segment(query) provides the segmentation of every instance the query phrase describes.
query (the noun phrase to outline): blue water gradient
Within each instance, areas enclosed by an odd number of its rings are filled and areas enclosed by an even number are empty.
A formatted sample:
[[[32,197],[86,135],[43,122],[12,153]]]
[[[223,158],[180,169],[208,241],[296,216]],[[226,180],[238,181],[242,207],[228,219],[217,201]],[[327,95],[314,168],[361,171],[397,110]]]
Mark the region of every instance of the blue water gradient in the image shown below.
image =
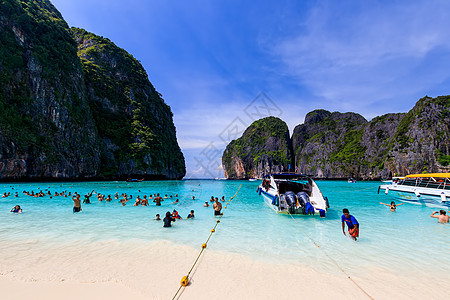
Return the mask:
[[[389,203],[394,198],[383,193],[377,194],[378,182],[358,182],[353,184],[341,181],[317,181],[322,193],[329,198],[331,207],[324,219],[314,216],[296,216],[295,221],[289,216],[275,214],[256,192],[259,182],[235,181],[190,180],[186,181],[166,181],[131,183],[121,182],[55,183],[12,183],[0,185],[0,193],[11,192],[11,197],[0,198],[0,246],[3,253],[7,253],[9,245],[43,243],[57,247],[66,243],[123,242],[134,240],[153,242],[163,240],[199,248],[209,235],[216,222],[212,207],[202,207],[212,196],[229,199],[242,186],[236,197],[224,211],[224,215],[208,245],[208,249],[245,255],[258,260],[287,263],[298,262],[328,272],[340,272],[336,264],[353,274],[362,275],[368,270],[381,269],[397,274],[422,276],[438,273],[448,277],[450,273],[449,261],[450,257],[450,225],[438,224],[437,220],[428,216],[437,209],[406,203],[393,212],[379,202]],[[91,198],[92,204],[82,205],[82,213],[72,213],[73,202],[70,197],[36,198],[23,195],[23,190],[35,192],[48,189],[53,193],[65,191],[77,192],[83,195],[92,190],[103,194],[126,193],[134,195],[124,208],[118,201],[98,202],[95,193]],[[360,237],[356,243],[343,235],[340,218],[343,208],[348,208],[360,223]],[[164,201],[160,208],[151,203],[149,207],[133,207],[135,197],[151,194],[179,195],[180,203],[173,204],[174,199]],[[162,223],[153,220],[157,212],[163,217],[165,212],[177,209],[184,219],[192,208],[195,212],[195,220],[180,220],[175,222],[172,228],[163,228]],[[22,206],[23,214],[15,214],[8,212],[16,203]],[[14,197],[15,191],[20,196]]]

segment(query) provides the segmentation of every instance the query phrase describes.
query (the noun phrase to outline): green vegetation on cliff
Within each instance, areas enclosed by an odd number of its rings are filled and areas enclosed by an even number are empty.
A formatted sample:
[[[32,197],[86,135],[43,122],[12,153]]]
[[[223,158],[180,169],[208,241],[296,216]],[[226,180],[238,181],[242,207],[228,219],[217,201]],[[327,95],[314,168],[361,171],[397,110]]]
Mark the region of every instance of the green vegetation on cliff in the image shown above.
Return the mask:
[[[76,54],[76,44],[65,21],[51,3],[46,0],[34,1],[0,0],[0,131],[4,142],[3,149],[3,158],[7,160],[10,155],[17,157],[29,157],[28,171],[36,167],[47,173],[64,173],[56,170],[67,164],[75,165],[83,160],[82,156],[96,156],[89,148],[78,146],[76,142],[92,141],[89,137],[89,110],[84,102],[82,94],[81,65]],[[77,131],[69,136],[63,130],[74,130],[74,125],[85,124],[87,129]],[[96,166],[90,159],[85,159],[85,163]],[[63,118],[64,128],[59,127]],[[79,151],[78,155],[72,155],[74,151]]]
[[[406,113],[391,113],[376,117],[369,122],[359,115],[354,113],[329,112],[322,109],[315,110],[307,114],[304,123],[295,127],[292,137],[292,149],[295,149],[295,164],[300,172],[323,178],[347,178],[351,176],[359,178],[384,178],[399,174],[404,175],[412,173],[433,172],[450,172],[450,96],[441,96],[436,98],[426,97],[419,99],[413,109]],[[246,168],[246,172],[258,177],[264,175],[264,170],[258,169],[266,155],[271,155],[274,161],[286,160],[285,152],[280,153],[257,146],[269,136],[270,132],[258,132],[252,124],[240,139],[230,144],[223,156],[224,170],[242,169],[242,164]],[[253,159],[252,164],[246,163],[245,160],[250,154]],[[233,161],[232,157],[240,157],[244,159]],[[229,177],[233,178],[236,174],[228,173]]]
[[[14,139],[15,143],[24,151],[40,145],[47,146],[51,143],[50,139],[56,131],[55,125],[45,119],[39,121],[36,115],[28,114],[28,108],[33,105],[33,95],[28,83],[29,79],[23,73],[23,69],[35,67],[34,72],[39,73],[51,83],[53,78],[62,76],[66,72],[73,70],[74,65],[80,66],[76,56],[76,44],[69,34],[67,25],[59,13],[50,2],[45,0],[33,1],[0,0],[0,16],[8,16],[0,19],[0,87],[0,127],[4,136],[9,139]],[[52,147],[46,147],[46,152],[50,151]],[[32,64],[35,59],[37,64]]]
[[[30,178],[53,177],[68,178],[146,176],[156,178],[182,178],[185,173],[184,158],[176,140],[176,134],[171,110],[148,80],[147,72],[132,55],[117,47],[109,40],[76,28],[70,29],[54,6],[47,0],[26,1],[18,0],[0,0],[0,148],[1,162],[4,166],[0,173],[0,178]]]
[[[225,171],[229,178],[249,178],[253,176],[252,174],[259,164],[263,162],[270,168],[274,167],[281,168],[282,165],[286,171],[291,163],[291,154],[288,128],[285,122],[278,118],[274,117],[268,117],[263,119],[253,122],[245,131],[241,137],[231,142],[227,147],[223,155],[222,160]],[[244,169],[242,174],[237,174],[233,168],[236,159],[242,161]]]
[[[115,146],[108,149],[114,156],[103,154],[101,166],[103,172],[115,173],[132,159],[136,164],[135,169],[142,171],[153,169],[161,173],[168,165],[180,177],[184,176],[185,170],[184,160],[175,138],[175,129],[173,125],[171,109],[164,101],[148,80],[147,73],[139,62],[129,53],[113,44],[110,40],[96,35],[79,28],[71,28],[78,43],[78,54],[83,65],[85,80],[91,100],[90,104],[99,135],[102,139],[111,141]],[[171,148],[166,147],[171,144]]]

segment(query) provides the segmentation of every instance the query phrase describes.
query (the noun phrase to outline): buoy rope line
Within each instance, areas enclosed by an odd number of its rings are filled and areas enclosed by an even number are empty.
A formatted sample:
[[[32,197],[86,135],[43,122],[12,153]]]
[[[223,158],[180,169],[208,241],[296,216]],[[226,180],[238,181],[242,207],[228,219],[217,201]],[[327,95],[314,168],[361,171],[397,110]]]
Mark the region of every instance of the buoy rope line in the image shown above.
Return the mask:
[[[352,281],[361,291],[371,299],[376,299],[373,297],[359,285],[331,256],[329,256],[327,252],[322,248],[307,234],[296,220],[288,210],[289,217],[290,216],[291,217],[301,230],[312,242],[316,247],[322,250],[326,257],[334,263],[340,271],[344,273],[348,279]]]
[[[207,245],[213,234],[216,230],[217,225],[218,226],[223,215],[223,213],[222,213],[217,220],[215,225],[211,231],[205,243],[202,244],[201,248],[202,248],[199,253],[192,266],[186,276],[182,277],[179,288],[178,289],[172,299],[173,300],[175,299],[183,287],[186,287],[189,283],[190,278],[189,277],[190,275],[197,263],[207,246]],[[239,191],[242,185],[240,185],[237,191],[234,196],[232,196],[223,209],[226,209],[230,202],[235,198]]]

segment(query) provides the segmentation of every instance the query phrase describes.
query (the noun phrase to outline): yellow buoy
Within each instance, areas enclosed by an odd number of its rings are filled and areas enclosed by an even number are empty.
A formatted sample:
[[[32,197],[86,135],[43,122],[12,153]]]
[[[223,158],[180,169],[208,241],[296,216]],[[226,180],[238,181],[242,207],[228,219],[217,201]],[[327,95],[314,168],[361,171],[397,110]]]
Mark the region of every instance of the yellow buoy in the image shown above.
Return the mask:
[[[215,231],[215,229],[212,229],[211,232],[214,233]]]
[[[205,249],[207,245],[208,244],[204,243],[202,245],[202,249]]]
[[[187,286],[189,282],[189,280],[188,276],[184,276],[181,280],[181,285],[183,286]]]
[[[220,223],[220,220],[217,220],[217,223]]]

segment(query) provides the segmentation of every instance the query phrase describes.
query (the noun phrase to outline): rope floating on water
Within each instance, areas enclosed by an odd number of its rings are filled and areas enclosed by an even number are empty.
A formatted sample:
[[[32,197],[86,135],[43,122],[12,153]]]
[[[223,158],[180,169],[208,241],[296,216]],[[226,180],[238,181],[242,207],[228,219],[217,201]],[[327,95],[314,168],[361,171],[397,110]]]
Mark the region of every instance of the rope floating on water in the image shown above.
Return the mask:
[[[188,275],[183,276],[180,282],[180,285],[178,289],[172,299],[173,300],[175,299],[183,287],[186,287],[189,283],[190,279],[189,276],[206,248],[207,248],[207,245],[213,234],[216,230],[216,228],[220,223],[220,219],[222,218],[223,214],[224,213],[222,213],[217,220],[215,225],[211,231],[205,243],[203,243],[201,247],[201,251],[199,253],[192,266],[187,274]],[[242,185],[240,185],[237,191],[234,196],[232,196],[225,206],[224,208],[225,210],[230,203],[234,198],[235,198],[239,191]]]
[[[359,285],[358,284],[333,258],[329,256],[327,252],[316,243],[303,229],[300,225],[295,219],[289,211],[288,212],[288,213],[290,216],[302,231],[312,242],[316,247],[322,250],[326,257],[334,263],[340,271],[344,273],[349,280],[350,280],[369,298],[373,300],[374,299],[376,299],[373,297]]]

